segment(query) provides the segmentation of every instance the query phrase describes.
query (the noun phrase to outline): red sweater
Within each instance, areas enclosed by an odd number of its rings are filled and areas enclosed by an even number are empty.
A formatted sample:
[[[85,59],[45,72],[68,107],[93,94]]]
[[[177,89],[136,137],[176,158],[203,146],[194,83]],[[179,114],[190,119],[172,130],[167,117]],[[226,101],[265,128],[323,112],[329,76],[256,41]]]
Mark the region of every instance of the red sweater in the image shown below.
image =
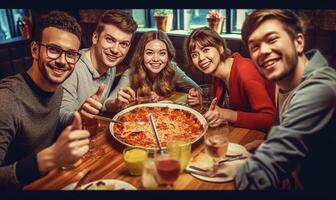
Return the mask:
[[[237,111],[237,121],[231,125],[238,127],[260,130],[266,132],[272,127],[276,112],[274,101],[274,95],[275,85],[272,83],[262,78],[251,60],[243,57],[238,53],[234,53],[232,56],[234,60],[231,69],[229,83],[229,101],[230,109]],[[213,83],[217,98],[221,99],[225,85],[224,81],[214,77]],[[222,105],[222,102],[218,102],[218,105]]]

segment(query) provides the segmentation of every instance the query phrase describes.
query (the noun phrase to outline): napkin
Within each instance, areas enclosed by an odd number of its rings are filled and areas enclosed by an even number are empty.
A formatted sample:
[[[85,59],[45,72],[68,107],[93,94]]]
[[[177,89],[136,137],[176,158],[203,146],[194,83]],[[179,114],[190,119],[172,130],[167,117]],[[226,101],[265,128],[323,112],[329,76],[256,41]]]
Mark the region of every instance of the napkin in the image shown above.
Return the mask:
[[[237,171],[240,167],[246,160],[247,159],[225,162],[219,165],[218,172],[214,177],[210,177],[208,174],[209,170],[211,170],[213,165],[213,161],[211,157],[207,154],[205,150],[203,150],[198,154],[190,159],[190,160],[186,169],[186,171],[190,172],[191,174],[192,175],[203,180],[213,182],[224,182],[233,180],[237,172]],[[230,154],[237,154],[237,155],[241,154],[245,156],[250,156],[246,153],[244,148],[239,148],[242,150],[236,150],[238,149],[236,144],[232,144],[230,149]]]
[[[207,172],[211,170],[212,170],[213,164],[213,159],[205,152],[203,151],[199,153],[199,154],[192,158],[191,159],[189,163],[189,167],[193,169],[202,171]],[[219,166],[217,175],[215,176],[221,176],[228,175],[228,173],[230,170],[230,165],[223,164]]]

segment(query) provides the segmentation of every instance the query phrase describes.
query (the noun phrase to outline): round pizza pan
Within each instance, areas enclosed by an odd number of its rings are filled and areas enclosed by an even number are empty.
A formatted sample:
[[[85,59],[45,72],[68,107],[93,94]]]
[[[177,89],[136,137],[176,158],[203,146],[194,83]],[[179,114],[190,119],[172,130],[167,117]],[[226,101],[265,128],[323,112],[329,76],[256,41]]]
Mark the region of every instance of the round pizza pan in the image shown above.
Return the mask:
[[[207,122],[203,115],[198,112],[195,110],[186,106],[177,104],[169,103],[148,103],[144,104],[141,104],[132,106],[125,109],[116,114],[112,119],[117,120],[119,116],[120,116],[137,108],[142,107],[167,107],[175,109],[178,109],[186,111],[195,116],[203,127],[203,132],[195,139],[191,141],[191,145],[192,144],[199,140],[204,134],[206,130],[207,126]],[[116,123],[111,122],[109,126],[109,129],[113,137],[119,142],[127,146],[132,147],[139,147],[147,149],[151,151],[155,150],[156,149],[152,147],[136,146],[132,145],[125,142],[116,137],[114,133],[114,124]],[[167,147],[163,147],[164,150]]]

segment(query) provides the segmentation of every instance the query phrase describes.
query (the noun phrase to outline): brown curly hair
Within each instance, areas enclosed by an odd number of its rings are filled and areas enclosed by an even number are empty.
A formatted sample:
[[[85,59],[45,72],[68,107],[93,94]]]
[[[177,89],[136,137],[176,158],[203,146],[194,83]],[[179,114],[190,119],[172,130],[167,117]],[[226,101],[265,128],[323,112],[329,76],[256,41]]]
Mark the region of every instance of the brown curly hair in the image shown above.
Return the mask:
[[[124,11],[120,10],[106,10],[108,11],[104,12],[100,18],[97,26],[95,32],[97,32],[99,36],[104,29],[104,25],[108,24],[109,25],[113,25],[115,26],[124,32],[132,34],[135,32],[138,26],[136,22],[130,14]]]
[[[40,42],[42,39],[42,33],[44,29],[49,27],[53,27],[72,33],[78,37],[79,41],[81,41],[81,36],[82,32],[81,27],[75,18],[64,12],[60,11],[52,11],[40,17],[40,19],[37,24],[37,29],[35,40]]]
[[[175,74],[173,67],[173,59],[175,56],[175,49],[172,43],[167,34],[161,31],[150,31],[143,34],[139,40],[137,47],[134,53],[130,63],[131,73],[130,72],[131,81],[131,85],[134,90],[139,88],[141,93],[147,94],[153,90],[159,95],[164,96],[169,96],[173,92],[173,88],[172,81]],[[168,60],[167,64],[161,71],[156,79],[158,80],[158,88],[153,88],[153,83],[149,79],[148,75],[148,71],[144,64],[144,59],[145,47],[149,42],[154,40],[159,40],[165,43],[168,53]]]

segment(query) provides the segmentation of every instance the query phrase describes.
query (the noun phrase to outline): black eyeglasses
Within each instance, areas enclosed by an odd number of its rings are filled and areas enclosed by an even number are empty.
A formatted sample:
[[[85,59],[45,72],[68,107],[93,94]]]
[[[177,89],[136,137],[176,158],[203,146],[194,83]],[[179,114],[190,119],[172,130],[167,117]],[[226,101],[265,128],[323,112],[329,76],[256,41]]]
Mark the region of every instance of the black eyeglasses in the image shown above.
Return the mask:
[[[38,43],[39,45],[47,47],[46,48],[46,53],[49,58],[54,60],[59,58],[63,53],[63,52],[65,53],[65,57],[66,61],[70,64],[74,64],[77,63],[80,58],[81,54],[79,52],[72,50],[64,50],[60,47],[56,45],[50,44],[51,45],[47,44]]]

